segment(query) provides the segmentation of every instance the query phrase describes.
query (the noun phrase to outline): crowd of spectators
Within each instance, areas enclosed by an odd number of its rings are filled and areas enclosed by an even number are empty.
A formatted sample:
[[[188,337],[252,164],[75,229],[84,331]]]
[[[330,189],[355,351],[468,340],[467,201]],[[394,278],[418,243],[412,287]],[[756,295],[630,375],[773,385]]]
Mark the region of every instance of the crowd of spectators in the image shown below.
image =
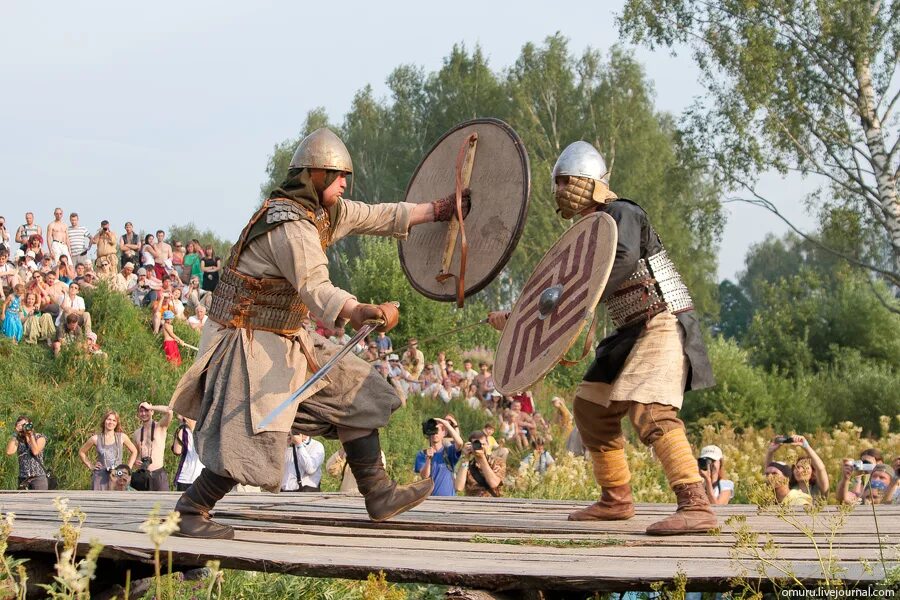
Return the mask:
[[[162,333],[164,353],[171,363],[181,364],[179,347],[183,342],[165,322],[182,321],[197,331],[205,324],[209,294],[217,286],[222,262],[211,245],[203,246],[197,239],[169,243],[163,230],[145,236],[142,243],[131,222],[125,223],[123,234],[118,235],[106,219],[93,232],[82,225],[76,212],[70,213],[68,226],[63,220],[64,212],[58,207],[45,230],[37,224],[31,211],[25,214],[25,221],[11,236],[4,217],[0,218],[0,333],[16,343],[46,343],[57,355],[65,344],[78,344],[92,354],[103,354],[82,294],[95,289],[102,281],[110,288],[127,296],[136,306],[151,308],[153,333]]]

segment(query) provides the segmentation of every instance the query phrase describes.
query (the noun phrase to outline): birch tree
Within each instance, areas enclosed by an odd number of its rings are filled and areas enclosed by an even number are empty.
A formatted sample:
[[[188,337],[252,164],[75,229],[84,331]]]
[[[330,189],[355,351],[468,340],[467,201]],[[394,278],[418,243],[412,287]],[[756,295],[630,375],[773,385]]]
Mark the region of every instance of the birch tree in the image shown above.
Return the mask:
[[[718,176],[733,191],[783,217],[775,198],[764,196],[757,188],[758,177],[763,171],[798,172],[821,184],[806,200],[825,217],[836,207],[850,208],[864,219],[865,252],[854,254],[830,247],[830,251],[884,279],[896,288],[900,285],[900,206],[897,183],[900,142],[896,112],[900,90],[894,78],[900,46],[900,1],[896,0],[627,0],[620,22],[622,33],[636,42],[678,50],[689,48],[702,74],[701,81],[708,94],[687,111],[682,125],[693,147],[714,167]]]

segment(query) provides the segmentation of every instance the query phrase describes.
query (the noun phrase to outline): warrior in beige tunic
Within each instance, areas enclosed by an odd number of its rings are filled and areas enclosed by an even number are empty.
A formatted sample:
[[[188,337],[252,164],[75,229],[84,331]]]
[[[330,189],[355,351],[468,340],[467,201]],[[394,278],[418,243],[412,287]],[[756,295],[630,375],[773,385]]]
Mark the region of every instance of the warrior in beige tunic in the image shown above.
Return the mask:
[[[340,439],[372,520],[381,521],[417,505],[431,493],[430,479],[401,487],[386,476],[377,432],[401,404],[393,388],[367,363],[351,353],[267,427],[260,429],[258,424],[340,348],[302,326],[310,313],[332,328],[348,321],[356,328],[369,319],[382,319],[385,331],[396,325],[398,317],[394,304],[360,304],[352,294],[331,284],[325,248],[346,235],[365,234],[406,238],[410,227],[420,223],[451,218],[451,198],[421,204],[393,203],[370,205],[341,198],[352,169],[349,154],[340,139],[326,128],[305,137],[295,153],[287,179],[255,213],[235,244],[212,298],[208,321],[203,327],[197,360],[176,387],[171,404],[177,412],[196,420],[195,439],[204,470],[175,506],[182,514],[181,535],[230,539],[232,528],[210,521],[209,511],[238,482],[274,492],[279,491],[284,448],[291,431]]]
[[[598,503],[570,514],[569,520],[615,520],[632,518],[634,510],[621,421],[627,414],[642,442],[652,447],[678,500],[677,513],[647,527],[648,534],[663,535],[703,532],[717,527],[682,421],[677,416],[685,391],[713,386],[713,377],[689,293],[644,210],[637,203],[619,197],[609,189],[609,173],[601,154],[587,142],[574,142],[561,153],[552,173],[557,204],[564,219],[605,211],[617,224],[617,243],[615,259],[601,300],[618,329],[598,344],[595,359],[576,390],[574,417],[583,443],[590,451],[595,477],[603,492]],[[491,313],[490,322],[499,329],[505,324],[507,313]]]

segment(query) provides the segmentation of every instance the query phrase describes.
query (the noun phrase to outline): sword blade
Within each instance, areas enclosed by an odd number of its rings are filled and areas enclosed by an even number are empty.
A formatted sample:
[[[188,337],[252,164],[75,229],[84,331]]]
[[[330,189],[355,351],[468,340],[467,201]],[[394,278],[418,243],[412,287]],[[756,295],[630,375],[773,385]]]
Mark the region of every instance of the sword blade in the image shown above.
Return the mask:
[[[329,372],[339,360],[348,354],[356,345],[359,341],[363,339],[382,324],[380,323],[367,324],[362,326],[355,335],[339,352],[334,355],[296,391],[267,415],[258,425],[257,430],[261,430],[271,424],[274,419],[282,412],[293,404],[296,400]]]

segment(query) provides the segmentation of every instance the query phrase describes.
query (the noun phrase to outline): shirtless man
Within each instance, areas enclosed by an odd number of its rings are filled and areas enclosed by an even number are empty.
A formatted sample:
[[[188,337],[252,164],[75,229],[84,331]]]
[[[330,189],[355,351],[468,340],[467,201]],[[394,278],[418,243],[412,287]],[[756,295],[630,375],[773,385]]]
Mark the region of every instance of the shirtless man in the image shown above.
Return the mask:
[[[173,251],[172,246],[165,242],[165,232],[159,229],[156,233],[158,242],[156,246],[157,254],[155,258],[155,269],[157,278],[161,279],[165,278],[167,272],[167,268],[171,267],[172,263]]]
[[[57,207],[54,211],[54,220],[47,227],[46,232],[47,234],[46,239],[47,247],[53,263],[58,262],[60,256],[65,255],[71,260],[69,245],[68,228],[62,220],[63,214],[62,209]]]

